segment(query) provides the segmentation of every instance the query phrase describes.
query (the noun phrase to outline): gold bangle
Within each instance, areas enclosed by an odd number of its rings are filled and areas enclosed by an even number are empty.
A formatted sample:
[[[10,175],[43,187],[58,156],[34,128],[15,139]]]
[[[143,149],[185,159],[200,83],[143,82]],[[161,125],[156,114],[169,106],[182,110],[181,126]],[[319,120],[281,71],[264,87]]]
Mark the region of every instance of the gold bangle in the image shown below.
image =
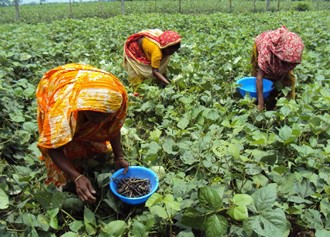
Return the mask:
[[[83,176],[85,175],[81,174],[75,178],[74,183],[76,183],[78,179],[79,179]]]

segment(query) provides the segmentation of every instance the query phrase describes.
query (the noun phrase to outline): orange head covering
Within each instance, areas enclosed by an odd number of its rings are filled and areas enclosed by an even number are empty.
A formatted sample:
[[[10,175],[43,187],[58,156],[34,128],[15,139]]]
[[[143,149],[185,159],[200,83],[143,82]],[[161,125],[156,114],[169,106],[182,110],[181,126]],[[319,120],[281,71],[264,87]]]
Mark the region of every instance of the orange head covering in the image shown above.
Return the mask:
[[[127,94],[125,88],[115,76],[105,71],[90,66],[78,64],[69,64],[52,69],[45,74],[38,85],[36,94],[38,105],[38,127],[40,136],[38,146],[48,148],[54,148],[62,146],[71,141],[76,131],[78,111],[87,110],[115,114],[116,117],[105,135],[105,140],[110,138],[118,133],[124,122],[126,116],[127,104]]]

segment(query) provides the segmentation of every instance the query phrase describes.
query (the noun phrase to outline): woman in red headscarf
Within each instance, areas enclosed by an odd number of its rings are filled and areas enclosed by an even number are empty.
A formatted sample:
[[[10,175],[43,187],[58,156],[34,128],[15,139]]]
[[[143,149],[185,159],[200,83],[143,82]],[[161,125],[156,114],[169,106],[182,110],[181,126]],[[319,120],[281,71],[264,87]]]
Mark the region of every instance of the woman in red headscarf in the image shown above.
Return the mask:
[[[256,37],[254,47],[253,45],[252,66],[252,75],[256,76],[257,80],[256,85],[258,101],[258,109],[262,110],[264,107],[263,89],[262,78],[266,78],[271,80],[282,87],[291,87],[291,91],[289,94],[290,99],[295,97],[295,77],[292,70],[299,64],[301,63],[304,46],[300,37],[296,34],[290,31],[284,26],[283,26],[275,30],[263,32],[263,33]],[[276,95],[279,93],[275,88]]]
[[[129,81],[132,86],[135,87],[145,79],[150,78],[155,78],[165,85],[169,84],[169,80],[164,76],[169,62],[170,56],[174,54],[180,47],[181,37],[177,32],[168,30],[164,32],[158,29],[152,29],[139,32],[128,37],[128,38],[124,46],[124,67],[128,73]]]

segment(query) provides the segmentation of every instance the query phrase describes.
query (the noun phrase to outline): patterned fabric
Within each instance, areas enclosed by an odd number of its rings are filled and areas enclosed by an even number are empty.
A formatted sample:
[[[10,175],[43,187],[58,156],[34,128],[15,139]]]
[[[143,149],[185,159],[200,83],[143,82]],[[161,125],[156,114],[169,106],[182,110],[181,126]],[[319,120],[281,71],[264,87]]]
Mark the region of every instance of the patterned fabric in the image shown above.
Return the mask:
[[[165,31],[159,36],[159,40],[160,48],[166,48],[173,45],[177,44],[177,43],[181,42],[181,37],[177,32],[168,30],[166,31]]]
[[[138,86],[144,79],[149,78],[154,78],[151,65],[151,61],[152,57],[148,58],[145,52],[139,47],[138,40],[142,37],[146,37],[150,41],[157,45],[160,49],[168,47],[178,43],[182,40],[179,34],[173,31],[166,31],[164,32],[158,29],[152,29],[148,30],[145,30],[129,36],[124,46],[124,53],[123,68],[127,71],[129,83],[133,86],[136,90]],[[167,68],[171,56],[166,56],[161,59],[159,68],[158,69],[161,74],[164,74]]]
[[[148,59],[150,60],[150,66],[153,68],[160,68],[160,64],[163,57],[163,54],[161,50],[158,45],[153,42],[147,38],[143,38],[141,43],[143,51]]]
[[[139,46],[138,44],[138,40],[142,37],[146,37],[147,38],[159,46],[159,48],[163,49],[181,42],[181,37],[177,32],[173,31],[164,31],[164,32],[158,29],[150,29],[152,30],[147,30],[141,31],[128,37],[128,38],[124,46],[124,55],[138,62],[150,65],[150,59],[147,58],[145,54]]]
[[[63,173],[57,168],[48,155],[47,149],[62,147],[68,159],[72,160],[77,159],[92,158],[95,154],[108,152],[111,148],[109,141],[117,135],[123,125],[126,116],[128,99],[126,91],[120,80],[110,73],[90,66],[78,64],[68,64],[53,69],[45,73],[38,86],[36,94],[38,105],[37,115],[39,135],[38,146],[42,154],[41,159],[45,161],[46,166],[48,170],[48,176],[46,183],[52,182],[59,186],[66,183],[66,178]],[[109,113],[109,117],[100,123],[95,123],[88,121],[81,121],[78,116],[78,112],[87,110],[99,112]]]
[[[292,69],[291,71],[287,72],[284,76],[281,77],[281,81],[274,80],[267,75],[264,77],[271,80],[275,82],[276,81],[282,85],[279,87],[290,87],[291,89],[290,93],[288,94],[288,98],[294,99],[295,97],[295,83],[296,79]],[[251,62],[252,66],[251,71],[251,75],[256,77],[259,68],[258,63],[258,54],[256,45],[254,42],[252,53]],[[274,94],[274,99],[279,93],[279,91],[277,91],[275,86]]]
[[[297,64],[301,63],[304,46],[302,41],[299,36],[292,32],[288,31],[286,27],[282,25],[282,27],[272,31],[267,31],[263,33],[256,37],[255,41],[258,53],[258,64],[259,68],[263,70],[269,77],[274,78],[282,76],[292,70]]]

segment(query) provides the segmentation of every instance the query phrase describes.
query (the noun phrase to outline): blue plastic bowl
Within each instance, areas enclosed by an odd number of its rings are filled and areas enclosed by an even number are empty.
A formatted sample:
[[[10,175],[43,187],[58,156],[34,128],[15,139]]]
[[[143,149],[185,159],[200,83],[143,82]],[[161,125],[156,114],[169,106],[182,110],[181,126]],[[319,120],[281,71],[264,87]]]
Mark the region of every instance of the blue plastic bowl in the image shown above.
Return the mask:
[[[256,81],[256,77],[245,77],[240,79],[235,83],[239,85],[238,86],[237,88],[242,96],[243,97],[248,93],[251,97],[256,98],[257,98]],[[273,86],[273,82],[267,79],[263,79],[263,97],[266,98],[270,95],[270,92],[274,89]]]
[[[158,177],[156,173],[150,169],[144,167],[138,166],[130,166],[126,174],[123,173],[124,169],[122,168],[117,171],[110,177],[110,181],[109,185],[112,192],[122,201],[128,204],[135,205],[141,204],[147,201],[148,198],[158,189],[159,181]],[[121,179],[123,178],[148,178],[150,181],[150,192],[146,195],[139,197],[132,198],[121,195],[117,192],[117,185],[115,181],[113,180],[117,179]]]

